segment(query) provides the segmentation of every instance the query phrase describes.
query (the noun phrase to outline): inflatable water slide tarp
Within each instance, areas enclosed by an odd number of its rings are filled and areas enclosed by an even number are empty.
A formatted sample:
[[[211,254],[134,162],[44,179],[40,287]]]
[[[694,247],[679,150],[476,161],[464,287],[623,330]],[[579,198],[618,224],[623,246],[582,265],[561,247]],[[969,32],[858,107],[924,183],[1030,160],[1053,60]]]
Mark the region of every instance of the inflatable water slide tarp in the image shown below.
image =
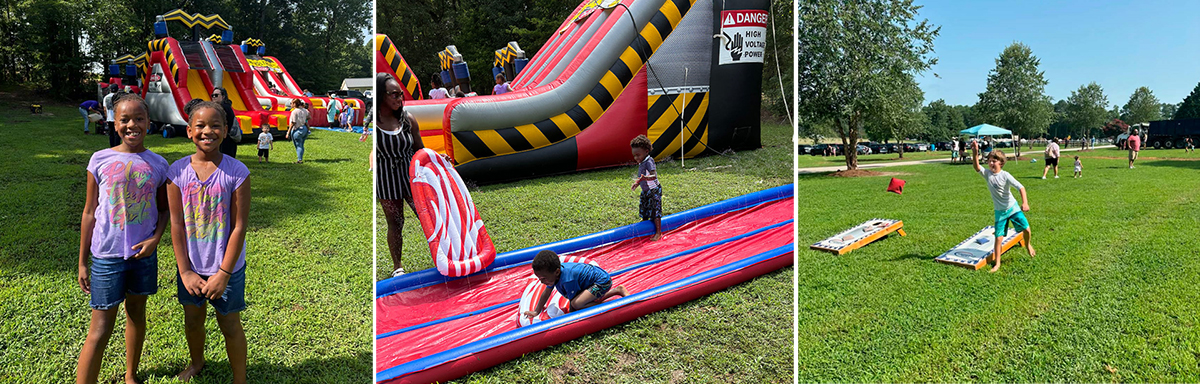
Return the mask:
[[[517,357],[689,301],[792,264],[794,255],[793,228],[793,185],[787,185],[733,198],[664,217],[661,223],[666,236],[654,243],[647,239],[654,230],[650,222],[642,222],[571,239],[500,254],[485,270],[464,277],[448,278],[432,268],[377,282],[376,307],[376,381],[382,383],[416,383],[443,382],[499,364]],[[614,286],[624,286],[631,294],[582,310],[563,314],[550,311],[532,324],[521,326],[519,303],[536,284],[530,284],[533,274],[529,265],[536,252],[552,249],[565,260],[593,263],[611,273]]]
[[[651,155],[660,160],[673,156],[689,157],[727,150],[760,148],[761,81],[769,0],[585,0],[509,83],[513,91],[502,95],[433,100],[406,101],[405,109],[416,117],[425,144],[453,158],[462,177],[482,184],[626,164],[632,162],[628,142],[637,135],[646,134],[654,144]],[[418,81],[387,36],[376,36],[377,71],[394,74],[412,97],[421,97]]]
[[[318,96],[305,96],[304,91],[295,81],[281,61],[272,56],[265,56],[265,44],[259,39],[247,39],[241,43],[240,48],[245,56],[247,64],[251,69],[246,76],[252,80],[254,92],[258,96],[263,109],[270,110],[283,111],[288,109],[292,99],[300,99],[305,101],[311,106],[310,111],[309,125],[317,127],[328,127],[327,110],[330,102],[328,97]],[[338,101],[349,104],[354,111],[354,116],[351,124],[355,126],[362,126],[365,118],[365,103],[359,99],[351,98],[343,98]]]

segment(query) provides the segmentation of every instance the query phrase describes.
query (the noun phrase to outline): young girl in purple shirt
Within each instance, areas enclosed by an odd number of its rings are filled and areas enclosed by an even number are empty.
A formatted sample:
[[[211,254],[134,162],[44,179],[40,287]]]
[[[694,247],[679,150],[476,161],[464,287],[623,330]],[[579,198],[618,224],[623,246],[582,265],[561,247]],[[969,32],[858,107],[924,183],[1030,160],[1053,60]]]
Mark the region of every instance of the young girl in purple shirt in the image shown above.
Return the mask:
[[[96,152],[88,163],[85,207],[82,215],[78,273],[78,284],[83,291],[90,295],[91,317],[88,334],[79,357],[77,369],[77,383],[96,383],[105,349],[112,334],[121,302],[125,302],[126,315],[126,382],[135,382],[146,332],[146,305],[148,296],[157,292],[157,246],[166,227],[167,205],[165,187],[168,165],[164,158],[146,149],[143,142],[149,126],[148,108],[141,98],[133,94],[127,94],[114,102],[114,128],[121,141],[119,145]]]
[[[234,158],[219,152],[220,144],[227,134],[224,112],[220,105],[208,101],[197,104],[190,115],[187,131],[197,149],[196,153],[178,160],[170,166],[167,193],[170,207],[173,246],[178,269],[177,294],[185,315],[185,333],[191,362],[177,377],[185,381],[198,374],[204,366],[205,322],[208,303],[214,307],[218,324],[223,334],[234,383],[246,383],[247,344],[239,313],[245,308],[245,241],[250,199],[249,171],[246,166]]]

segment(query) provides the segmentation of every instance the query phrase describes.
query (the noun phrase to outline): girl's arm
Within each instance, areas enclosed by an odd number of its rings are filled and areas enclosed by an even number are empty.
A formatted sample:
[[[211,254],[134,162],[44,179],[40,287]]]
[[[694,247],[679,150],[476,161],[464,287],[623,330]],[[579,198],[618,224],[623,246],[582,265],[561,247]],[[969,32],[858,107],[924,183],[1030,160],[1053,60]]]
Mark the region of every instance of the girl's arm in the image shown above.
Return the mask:
[[[88,257],[90,254],[90,247],[96,220],[94,214],[98,204],[98,185],[92,172],[86,172],[87,185],[86,186],[85,203],[81,220],[81,234],[79,254],[78,275],[77,281],[84,292],[90,294],[90,276],[88,268]]]
[[[250,180],[248,176],[243,183],[235,190],[230,210],[235,215],[232,229],[219,270],[216,274],[210,277],[204,288],[203,296],[212,299],[217,299],[223,294],[244,247],[246,230],[248,223],[250,196]]]
[[[137,250],[137,253],[131,258],[138,259],[148,256],[156,250],[166,229],[169,218],[169,210],[167,198],[166,185],[164,184],[157,189],[156,196],[156,204],[158,212],[154,236],[135,245],[131,248]]]
[[[205,285],[205,281],[192,269],[187,248],[187,235],[183,212],[182,193],[179,187],[173,183],[168,182],[166,187],[169,206],[172,237],[172,243],[180,280],[189,294],[196,296],[200,296]]]
[[[533,310],[531,311],[527,311],[523,314],[528,318],[532,318],[535,317],[542,312],[545,308],[546,303],[553,292],[554,287],[548,286],[541,294]]]

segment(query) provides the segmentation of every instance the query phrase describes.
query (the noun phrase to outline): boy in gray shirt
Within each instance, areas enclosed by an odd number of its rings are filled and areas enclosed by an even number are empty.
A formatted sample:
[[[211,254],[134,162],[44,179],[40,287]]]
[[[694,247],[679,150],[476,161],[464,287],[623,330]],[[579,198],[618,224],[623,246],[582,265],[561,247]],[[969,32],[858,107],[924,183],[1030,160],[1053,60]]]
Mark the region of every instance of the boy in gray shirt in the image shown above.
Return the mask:
[[[1021,233],[1027,250],[1031,257],[1035,256],[1035,251],[1031,244],[1031,233],[1028,221],[1023,212],[1029,211],[1026,188],[1010,174],[1002,169],[1007,160],[1005,154],[999,150],[992,151],[987,157],[987,168],[981,167],[979,163],[978,143],[972,143],[972,155],[974,168],[986,181],[993,200],[994,210],[995,248],[993,254],[995,265],[989,272],[995,272],[999,270],[1001,263],[1002,246],[1007,229],[1007,223],[1012,222],[1015,231]],[[1019,190],[1021,197],[1021,203],[1019,207],[1011,192],[1011,187]]]

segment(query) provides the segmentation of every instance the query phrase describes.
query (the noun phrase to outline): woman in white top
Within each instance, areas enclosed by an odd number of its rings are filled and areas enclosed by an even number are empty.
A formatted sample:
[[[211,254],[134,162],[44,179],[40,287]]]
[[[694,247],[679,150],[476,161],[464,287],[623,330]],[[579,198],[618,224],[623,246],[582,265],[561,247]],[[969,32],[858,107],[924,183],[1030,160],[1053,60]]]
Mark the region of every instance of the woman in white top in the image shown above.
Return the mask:
[[[293,99],[291,104],[293,109],[289,119],[289,126],[284,138],[290,138],[295,146],[297,155],[297,164],[303,163],[304,146],[304,142],[309,133],[309,128],[307,124],[310,115],[303,100],[297,99]]]

